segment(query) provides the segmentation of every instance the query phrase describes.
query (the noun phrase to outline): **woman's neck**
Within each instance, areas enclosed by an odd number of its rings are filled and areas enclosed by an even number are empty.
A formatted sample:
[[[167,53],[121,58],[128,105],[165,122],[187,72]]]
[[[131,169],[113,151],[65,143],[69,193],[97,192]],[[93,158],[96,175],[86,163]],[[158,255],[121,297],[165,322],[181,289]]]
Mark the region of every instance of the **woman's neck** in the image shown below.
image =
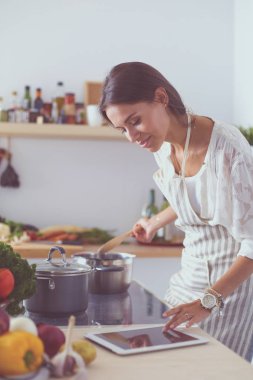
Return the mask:
[[[213,124],[214,124],[212,120],[206,117],[195,115],[190,115],[191,119],[191,132],[190,149],[195,151],[197,153],[198,150],[202,150],[205,146],[209,144],[210,138],[212,132]],[[166,137],[166,141],[171,143],[174,146],[175,150],[179,152],[184,150],[185,143],[186,139],[188,122],[187,120],[187,116],[184,116],[179,119],[173,115],[170,119],[170,123],[168,129]]]
[[[184,149],[185,142],[186,138],[188,123],[188,119],[187,115],[181,116],[179,118],[175,116],[172,113],[169,118],[169,122],[165,141],[166,141],[170,143],[178,150]]]

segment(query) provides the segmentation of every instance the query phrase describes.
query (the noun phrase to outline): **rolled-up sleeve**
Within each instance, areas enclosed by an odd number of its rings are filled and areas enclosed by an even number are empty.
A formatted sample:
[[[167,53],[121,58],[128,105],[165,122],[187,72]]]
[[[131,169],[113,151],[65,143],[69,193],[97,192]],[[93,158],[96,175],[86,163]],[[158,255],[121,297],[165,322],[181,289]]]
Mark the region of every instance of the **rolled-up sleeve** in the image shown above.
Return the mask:
[[[241,243],[241,245],[240,249],[238,253],[238,256],[244,256],[253,259],[253,239],[243,239]]]
[[[241,246],[238,255],[247,257],[253,259],[253,157],[242,158],[242,157],[237,160],[233,166],[231,175],[232,191],[231,203],[232,207],[231,214],[231,226],[230,226],[232,235],[241,243]]]

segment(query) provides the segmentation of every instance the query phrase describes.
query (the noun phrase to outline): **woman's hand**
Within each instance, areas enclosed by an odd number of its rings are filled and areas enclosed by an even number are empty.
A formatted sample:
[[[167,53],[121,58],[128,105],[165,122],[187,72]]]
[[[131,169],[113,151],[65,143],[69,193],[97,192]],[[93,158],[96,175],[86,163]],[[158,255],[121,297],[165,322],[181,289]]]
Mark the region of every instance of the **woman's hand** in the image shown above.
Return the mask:
[[[151,219],[145,218],[141,218],[141,219],[137,221],[137,223],[133,226],[132,233],[133,231],[133,236],[139,241],[144,243],[151,242],[155,235],[157,231],[157,230],[151,222]]]
[[[185,323],[187,328],[191,326],[195,323],[197,323],[210,316],[212,310],[207,310],[202,307],[199,299],[189,303],[182,304],[163,313],[163,317],[172,317],[165,325],[163,329],[164,332],[170,329],[173,329],[180,325],[180,324]]]
[[[132,236],[134,236],[138,241],[142,242],[147,243],[151,242],[155,235],[158,230],[168,224],[176,220],[177,216],[173,209],[169,206],[169,207],[157,214],[151,217],[150,219],[146,218],[142,218],[136,222],[136,223],[133,227],[133,232]]]

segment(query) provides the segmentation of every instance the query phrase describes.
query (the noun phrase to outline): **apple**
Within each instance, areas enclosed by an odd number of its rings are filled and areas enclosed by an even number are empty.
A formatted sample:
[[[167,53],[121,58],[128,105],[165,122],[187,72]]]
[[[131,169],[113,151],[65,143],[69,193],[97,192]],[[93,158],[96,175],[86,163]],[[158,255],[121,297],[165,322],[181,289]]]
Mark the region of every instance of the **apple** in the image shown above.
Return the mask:
[[[4,309],[0,308],[0,335],[4,334],[4,333],[9,331],[10,321],[9,315],[7,313]]]
[[[65,336],[61,329],[56,326],[42,323],[38,323],[37,326],[38,334],[39,338],[43,341],[45,351],[49,357],[53,357],[58,352],[60,348],[65,342]]]

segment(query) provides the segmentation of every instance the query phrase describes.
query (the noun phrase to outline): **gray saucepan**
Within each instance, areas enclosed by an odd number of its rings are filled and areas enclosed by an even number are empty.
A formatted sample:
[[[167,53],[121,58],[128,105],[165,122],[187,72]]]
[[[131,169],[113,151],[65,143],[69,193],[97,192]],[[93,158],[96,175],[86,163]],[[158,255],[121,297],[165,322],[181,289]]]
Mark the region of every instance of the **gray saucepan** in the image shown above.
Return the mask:
[[[87,265],[93,268],[89,278],[89,292],[96,294],[109,294],[122,293],[127,290],[131,283],[133,264],[133,260],[136,255],[125,253],[107,253],[102,255],[97,253],[87,252],[80,252],[72,255],[73,261],[82,265]]]
[[[47,260],[37,265],[36,272],[36,291],[34,295],[25,301],[25,306],[28,312],[37,313],[46,316],[66,315],[72,313],[74,314],[85,311],[88,305],[88,294],[89,278],[92,272],[92,268],[84,262],[80,263],[75,261],[69,262],[67,261],[64,249],[61,247],[55,246],[50,249]],[[54,252],[59,252],[61,255],[61,260],[53,260],[52,256]]]

